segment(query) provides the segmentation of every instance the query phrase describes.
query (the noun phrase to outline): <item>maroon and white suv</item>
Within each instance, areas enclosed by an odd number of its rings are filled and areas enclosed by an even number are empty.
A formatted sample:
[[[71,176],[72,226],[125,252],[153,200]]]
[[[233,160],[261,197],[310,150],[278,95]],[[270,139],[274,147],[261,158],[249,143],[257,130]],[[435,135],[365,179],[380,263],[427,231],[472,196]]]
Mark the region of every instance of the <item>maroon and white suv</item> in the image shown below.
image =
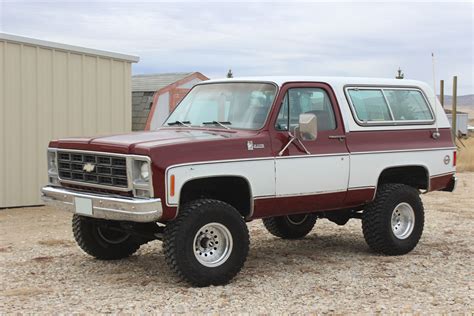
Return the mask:
[[[342,226],[351,218],[361,219],[365,240],[374,251],[389,255],[401,255],[411,251],[421,237],[424,221],[424,210],[419,194],[438,190],[453,191],[455,186],[456,149],[453,144],[448,120],[432,91],[424,82],[388,79],[302,77],[262,77],[205,81],[195,86],[177,107],[161,128],[153,131],[92,138],[70,138],[51,141],[48,151],[49,184],[42,189],[44,202],[73,212],[73,230],[76,241],[85,252],[99,259],[119,259],[132,255],[142,244],[155,239],[162,240],[167,264],[181,277],[197,286],[227,283],[241,270],[249,251],[249,235],[246,222],[261,218],[270,233],[281,238],[302,238],[310,232],[318,218],[326,218]]]

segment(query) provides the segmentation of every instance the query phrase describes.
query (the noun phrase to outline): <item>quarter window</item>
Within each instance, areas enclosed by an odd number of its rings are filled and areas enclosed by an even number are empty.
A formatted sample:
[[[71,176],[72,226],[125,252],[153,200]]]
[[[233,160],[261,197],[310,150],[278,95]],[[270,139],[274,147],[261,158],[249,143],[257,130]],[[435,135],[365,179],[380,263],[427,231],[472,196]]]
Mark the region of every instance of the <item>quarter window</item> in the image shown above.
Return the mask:
[[[364,123],[371,123],[410,122],[430,122],[434,119],[428,104],[421,91],[413,89],[405,89],[383,88],[379,89],[373,88],[349,88],[347,92],[354,110],[356,116],[358,120]]]

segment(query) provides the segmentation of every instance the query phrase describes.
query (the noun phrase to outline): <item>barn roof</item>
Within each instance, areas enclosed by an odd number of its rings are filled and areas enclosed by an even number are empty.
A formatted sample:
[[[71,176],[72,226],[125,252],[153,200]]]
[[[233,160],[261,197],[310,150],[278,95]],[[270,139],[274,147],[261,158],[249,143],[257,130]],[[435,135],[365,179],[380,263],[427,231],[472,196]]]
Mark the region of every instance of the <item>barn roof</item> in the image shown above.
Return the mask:
[[[158,74],[136,75],[132,76],[132,92],[147,92],[156,91],[187,77],[193,74],[193,72],[184,72],[182,73],[164,73]]]

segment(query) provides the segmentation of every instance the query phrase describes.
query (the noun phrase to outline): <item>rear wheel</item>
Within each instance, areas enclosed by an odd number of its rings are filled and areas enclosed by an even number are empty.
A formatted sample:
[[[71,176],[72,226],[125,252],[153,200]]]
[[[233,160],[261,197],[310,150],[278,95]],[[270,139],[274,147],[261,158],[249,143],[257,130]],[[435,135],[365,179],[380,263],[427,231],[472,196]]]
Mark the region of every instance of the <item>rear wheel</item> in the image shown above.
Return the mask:
[[[298,214],[294,215],[289,215],[276,217],[272,217],[263,219],[263,223],[267,230],[274,236],[286,239],[294,239],[301,238],[307,235],[313,228],[316,222],[317,217],[313,214]]]
[[[73,233],[75,239],[80,248],[88,254],[98,259],[107,260],[121,259],[130,256],[139,249],[140,243],[129,234],[120,230],[118,227],[114,229],[118,224],[112,221],[99,221],[78,215],[75,214],[72,221]]]
[[[362,225],[364,237],[371,249],[378,252],[389,255],[400,255],[405,254],[414,249],[422,235],[424,223],[424,208],[418,192],[415,188],[401,184],[384,184],[379,187],[375,200],[367,206],[362,215]]]
[[[209,199],[200,199],[191,202],[181,207],[177,218],[166,226],[163,239],[163,245],[166,262],[178,276],[196,286],[221,285],[229,282],[242,268],[246,259],[249,248],[249,235],[247,227],[242,217],[235,208],[228,204],[220,201]]]

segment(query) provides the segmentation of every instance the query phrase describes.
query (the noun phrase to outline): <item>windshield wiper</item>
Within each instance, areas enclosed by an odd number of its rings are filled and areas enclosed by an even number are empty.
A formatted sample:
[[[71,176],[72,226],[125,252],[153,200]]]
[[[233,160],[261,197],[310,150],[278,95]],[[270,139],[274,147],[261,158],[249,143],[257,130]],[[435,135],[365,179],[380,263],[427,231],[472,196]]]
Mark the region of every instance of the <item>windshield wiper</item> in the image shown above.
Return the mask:
[[[192,127],[188,124],[192,123],[189,121],[183,121],[175,120],[177,121],[167,123],[167,125],[171,126],[178,125],[189,127]]]
[[[202,125],[218,125],[226,129],[230,129],[227,125],[231,125],[232,123],[228,121],[211,121],[207,122],[202,122]]]

